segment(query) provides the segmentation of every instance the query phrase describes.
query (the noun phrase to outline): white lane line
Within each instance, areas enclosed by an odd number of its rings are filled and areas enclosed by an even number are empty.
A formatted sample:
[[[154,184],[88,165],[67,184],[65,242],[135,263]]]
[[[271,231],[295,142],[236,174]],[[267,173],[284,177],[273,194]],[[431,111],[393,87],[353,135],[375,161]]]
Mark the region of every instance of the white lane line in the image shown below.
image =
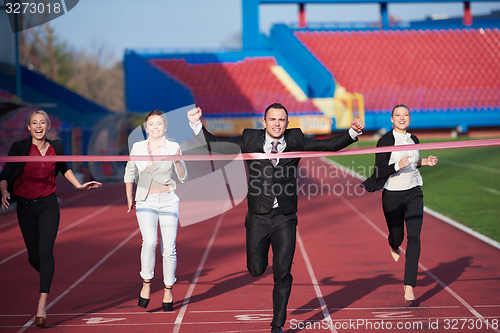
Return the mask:
[[[67,199],[61,199],[57,198],[60,200],[60,204],[63,205],[64,205],[71,202],[76,200],[81,199],[81,198],[94,193],[91,191],[84,191],[84,192],[77,194]]]
[[[471,235],[480,240],[500,250],[500,243],[474,230],[444,215],[429,208],[424,205],[424,212],[429,214],[436,218],[441,220],[470,235]]]
[[[330,332],[337,333],[337,331],[332,323],[332,320],[325,301],[324,300],[321,290],[316,278],[314,271],[307,253],[300,235],[299,231],[297,229],[297,242],[305,262],[311,281],[322,311],[324,318],[328,324],[329,329],[330,327]]]
[[[487,308],[492,307],[490,308],[496,307],[500,307],[500,305],[477,305],[473,307]]]
[[[58,198],[60,201],[60,206],[62,206],[66,204],[75,200],[81,199],[83,197],[87,195],[92,192],[86,191],[82,193],[80,193],[68,199],[66,199],[62,200]],[[17,218],[13,220],[9,221],[0,225],[0,229],[6,227],[7,227],[18,222]]]
[[[18,222],[18,220],[16,219],[9,221],[0,225],[0,229],[6,227],[7,227]]]
[[[6,258],[1,261],[0,260],[0,265],[4,264],[4,263],[9,261],[10,260],[27,251],[26,249],[23,249]]]
[[[165,312],[161,311],[151,312],[147,311],[149,312],[100,312],[78,313],[51,313],[50,315],[51,317],[58,316],[90,316],[103,315],[110,316],[117,315],[115,316],[132,315],[145,315],[152,314],[168,316],[174,314],[174,312]],[[0,317],[23,316],[27,316],[31,317],[33,315],[31,314],[10,314],[6,315],[0,315]]]
[[[65,296],[75,288],[89,276],[110,257],[128,242],[139,233],[140,229],[137,229],[132,233],[124,240],[107,254],[97,263],[81,277],[72,285],[62,293],[49,304],[47,305],[46,310],[48,310]],[[34,315],[17,333],[21,333],[28,329],[35,320],[36,317]]]
[[[445,222],[460,230],[461,230],[478,239],[500,250],[500,243],[454,220],[444,215],[433,210],[426,206],[424,206],[424,211],[432,216]],[[363,181],[367,178],[327,158],[323,157],[322,156],[321,160],[327,163],[337,167],[343,171],[341,172],[348,174],[357,179]]]
[[[500,174],[500,169],[487,167],[482,166],[474,164],[461,162],[448,160],[444,160],[440,158],[438,163],[454,166],[468,168],[481,171]]]
[[[450,294],[458,301],[470,312],[477,318],[481,320],[486,325],[486,319],[455,292],[443,282],[435,275],[426,268],[423,264],[419,263],[419,267],[428,275],[446,290]],[[386,239],[386,234],[368,218],[355,207],[346,199],[342,196],[337,196],[359,216],[369,224],[380,234]],[[500,333],[500,330],[491,328],[496,332]]]
[[[50,317],[63,316],[74,316],[78,317],[91,316],[132,316],[137,315],[141,316],[145,315],[170,316],[175,314],[175,312],[169,312],[157,311],[155,312],[100,312],[78,313],[51,313]],[[433,306],[413,308],[403,307],[372,307],[364,308],[366,307],[348,308],[331,308],[329,309],[335,311],[346,310],[355,311],[378,310],[400,310],[419,311],[423,309],[443,309],[443,310],[456,308],[460,308],[460,306]],[[203,314],[204,313],[231,313],[254,312],[258,313],[261,312],[272,312],[272,309],[233,309],[231,310],[190,310],[189,313]],[[0,314],[0,317],[31,317],[33,314]],[[321,308],[299,309],[288,308],[288,312],[293,312],[302,311],[306,312],[315,311]],[[476,305],[475,308],[493,308],[500,307],[500,305]]]
[[[187,292],[180,310],[174,324],[173,333],[178,333],[179,331],[191,297],[194,291],[197,281],[200,276],[206,261],[209,253],[212,247],[224,217],[226,213],[223,213],[218,220],[215,228],[208,244],[203,255],[196,272],[193,278],[189,288]],[[223,211],[227,211],[231,204],[226,204]]]
[[[500,195],[500,191],[493,188],[485,187],[481,187],[479,188],[489,193],[497,195]]]
[[[119,198],[121,199],[116,200],[104,207],[103,207],[96,211],[78,220],[72,224],[58,231],[57,235],[59,235],[88,220],[102,213],[113,206],[114,205],[118,203],[123,202],[123,198]],[[0,265],[4,264],[5,263],[23,253],[26,252],[26,249],[23,249],[8,257],[0,261]]]
[[[94,324],[58,324],[57,327],[86,327],[121,326],[168,326],[173,325],[173,323],[163,322],[143,322],[141,323],[120,323],[110,324],[106,323]],[[473,317],[436,316],[433,317],[414,317],[408,322],[413,322],[422,321],[426,323],[435,319],[446,320],[456,319],[461,320],[466,320],[475,319]],[[214,322],[187,322],[183,324],[194,327],[204,325],[215,325],[232,324],[236,325],[245,324],[244,322],[238,321],[218,321]],[[250,332],[269,332],[268,328],[263,329],[245,329],[234,331],[220,331],[222,330],[213,331],[213,333]],[[332,321],[336,322],[348,322],[354,318],[340,318]],[[358,318],[353,320],[359,320],[365,322],[373,321],[373,318]],[[401,318],[385,318],[384,321],[401,321]],[[487,316],[490,322],[488,327],[491,327],[491,319],[498,319],[500,316]],[[4,326],[0,326],[0,328],[17,328],[21,326],[6,325]]]
[[[359,307],[353,308],[349,307],[333,308],[329,309],[335,311],[346,310],[355,311],[378,310],[408,310],[437,309],[441,309],[460,308],[460,306],[424,306],[416,308],[408,308],[408,306],[400,307]],[[188,313],[229,313],[233,312],[237,313],[242,312],[272,312],[272,309],[240,309],[236,310],[192,310]],[[302,308],[298,309],[288,308],[288,312],[298,312],[302,311],[306,312],[315,311],[322,308]],[[480,307],[479,305],[475,307]]]
[[[248,312],[271,312],[274,310],[270,309],[234,309],[230,310],[190,310],[189,313],[230,313],[235,312],[233,313]],[[293,309],[287,308],[287,311],[300,311],[300,309]],[[317,310],[315,309],[307,309],[310,311]]]
[[[111,203],[88,215],[86,217],[82,218],[74,223],[64,228],[58,232],[58,235],[71,229],[88,220],[102,213],[116,204],[120,203],[120,202],[124,203],[123,198],[119,198]]]
[[[91,324],[58,324],[53,327],[87,327],[89,328],[94,327],[114,326],[112,327],[121,326],[127,327],[142,326],[169,326],[174,325],[173,323],[163,322],[144,322],[142,323],[117,323],[111,324],[107,323]],[[245,322],[239,321],[215,321],[211,322],[192,322],[186,323],[184,324],[190,326],[213,325],[225,325],[229,324],[236,325],[246,324]],[[269,332],[269,328],[263,329],[240,330],[236,331],[223,331],[219,330],[213,332],[215,333],[243,332]],[[21,326],[10,325],[10,326],[4,325],[6,326],[0,326],[0,328],[17,328]],[[199,331],[206,333],[205,328],[203,328]],[[45,327],[50,329],[50,324]],[[164,332],[162,331],[154,331],[157,332]]]
[[[358,311],[375,310],[416,310],[418,311],[424,309],[445,309],[456,308],[460,308],[460,306],[421,306],[417,307],[419,308],[414,308],[406,306],[407,307],[371,307],[365,308],[361,307],[357,308],[329,308],[332,310],[336,311],[343,310],[341,311],[350,310]]]

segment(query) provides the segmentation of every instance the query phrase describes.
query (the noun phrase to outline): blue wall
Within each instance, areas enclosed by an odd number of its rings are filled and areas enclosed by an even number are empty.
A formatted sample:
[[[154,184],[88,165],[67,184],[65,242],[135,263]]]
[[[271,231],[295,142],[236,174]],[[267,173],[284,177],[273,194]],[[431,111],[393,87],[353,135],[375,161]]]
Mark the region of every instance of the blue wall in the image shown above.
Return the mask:
[[[235,62],[244,60],[247,57],[269,57],[274,56],[272,51],[268,49],[259,49],[261,50],[245,51],[217,52],[195,53],[141,53],[138,54],[141,58],[148,61],[152,59],[184,59],[187,63],[192,64],[220,63],[225,62]]]
[[[129,50],[125,55],[124,63],[126,107],[128,111],[135,112],[145,112],[157,109],[166,112],[190,105],[194,103],[194,98],[189,87],[169,74],[156,68],[147,62],[148,57],[144,58]]]
[[[69,125],[82,128],[91,127],[99,120],[103,117],[111,114],[111,111],[99,105],[94,103],[71,91],[47,79],[42,75],[23,67],[21,69],[23,101],[34,104],[34,108],[43,108],[50,114],[57,116],[61,121],[65,122]]]
[[[333,97],[335,90],[335,83],[332,75],[314,55],[294,36],[293,31],[284,25],[275,25],[270,32],[270,36],[275,45],[283,55],[287,57],[291,64],[293,64],[308,82],[308,90],[304,92],[311,98],[316,98]]]

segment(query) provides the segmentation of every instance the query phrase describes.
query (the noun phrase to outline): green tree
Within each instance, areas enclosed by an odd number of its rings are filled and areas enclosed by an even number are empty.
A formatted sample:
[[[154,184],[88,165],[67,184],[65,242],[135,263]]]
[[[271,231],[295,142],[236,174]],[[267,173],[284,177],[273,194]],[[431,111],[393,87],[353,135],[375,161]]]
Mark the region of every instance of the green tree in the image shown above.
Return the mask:
[[[20,59],[23,66],[40,73],[49,79],[73,91],[86,98],[111,110],[118,111],[124,111],[123,75],[122,64],[110,58],[105,46],[93,47],[91,53],[85,50],[78,52],[65,42],[60,40],[48,22],[40,26],[22,31],[20,42]]]

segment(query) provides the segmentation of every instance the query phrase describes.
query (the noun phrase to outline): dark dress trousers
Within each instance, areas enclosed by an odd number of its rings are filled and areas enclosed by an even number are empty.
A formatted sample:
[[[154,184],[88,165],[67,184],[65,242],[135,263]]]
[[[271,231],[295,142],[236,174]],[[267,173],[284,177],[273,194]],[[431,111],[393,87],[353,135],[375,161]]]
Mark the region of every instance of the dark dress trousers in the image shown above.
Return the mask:
[[[47,196],[34,199],[28,199],[17,197],[13,191],[13,186],[17,178],[25,166],[25,162],[7,162],[0,174],[0,181],[5,180],[8,184],[8,191],[10,194],[10,202],[17,201],[17,210],[18,222],[21,230],[28,254],[28,260],[31,266],[39,272],[40,280],[40,293],[49,293],[54,271],[55,264],[53,253],[54,244],[58,230],[60,215],[58,202],[55,192]],[[8,154],[10,156],[28,156],[32,145],[32,137],[13,143]],[[63,155],[64,153],[62,142],[58,140],[46,140],[55,151],[57,155]],[[57,162],[54,171],[56,177],[59,172],[64,175],[70,168],[66,162]]]
[[[382,195],[382,206],[389,232],[388,239],[389,245],[393,248],[397,248],[402,244],[404,237],[404,225],[406,220],[407,234],[407,240],[404,285],[416,286],[417,275],[418,271],[418,263],[421,249],[420,240],[420,236],[423,218],[423,194],[419,186],[410,189],[401,191],[391,191],[384,189]],[[360,185],[369,192],[374,192],[383,188],[389,176],[396,173],[395,168],[395,163],[389,164],[391,152],[376,153],[375,169],[374,173]],[[388,146],[394,146],[395,142],[393,131],[391,130],[381,137],[377,143],[377,147]],[[420,143],[418,139],[415,135],[411,135],[411,139],[416,144]]]
[[[273,301],[273,319],[271,325],[281,327],[285,325],[287,305],[291,289],[292,280],[291,269],[295,248],[297,218],[296,214],[298,199],[297,168],[300,158],[281,158],[275,167],[269,159],[246,160],[248,168],[248,192],[247,196],[248,212],[245,221],[246,233],[247,265],[250,275],[259,276],[263,274],[268,264],[268,252],[271,245],[273,252],[273,274],[274,278]],[[215,137],[204,128],[196,137],[211,151],[228,154],[247,153],[264,153],[266,130],[245,129],[240,138],[234,139]],[[297,151],[336,151],[346,147],[358,139],[352,139],[347,131],[337,136],[322,140],[315,140],[305,137],[300,128],[285,130],[284,137],[286,145],[284,152]],[[272,208],[276,197],[278,202],[278,208]]]

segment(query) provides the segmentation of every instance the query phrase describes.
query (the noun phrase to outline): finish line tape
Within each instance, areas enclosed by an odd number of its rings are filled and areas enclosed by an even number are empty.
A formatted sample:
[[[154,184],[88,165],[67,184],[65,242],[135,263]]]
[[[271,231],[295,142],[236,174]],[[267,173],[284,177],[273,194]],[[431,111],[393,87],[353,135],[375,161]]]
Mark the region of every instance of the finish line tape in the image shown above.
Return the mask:
[[[423,150],[442,149],[479,147],[500,145],[500,139],[484,139],[482,140],[454,141],[448,142],[426,143],[410,145],[390,146],[355,149],[348,149],[337,152],[325,151],[300,151],[277,153],[252,153],[230,154],[216,154],[184,155],[82,155],[35,156],[0,156],[0,162],[87,162],[146,161],[207,161],[240,160],[260,159],[281,158],[311,158],[327,156],[355,155],[410,150]]]

